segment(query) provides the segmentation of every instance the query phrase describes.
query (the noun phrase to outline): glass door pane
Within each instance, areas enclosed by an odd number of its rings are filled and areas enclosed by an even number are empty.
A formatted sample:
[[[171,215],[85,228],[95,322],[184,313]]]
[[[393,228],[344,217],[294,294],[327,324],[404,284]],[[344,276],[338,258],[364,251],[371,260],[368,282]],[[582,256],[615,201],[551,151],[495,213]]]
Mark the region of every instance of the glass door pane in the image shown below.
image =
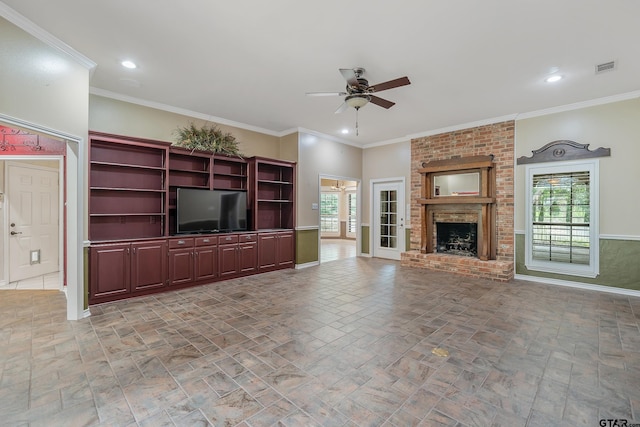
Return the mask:
[[[380,193],[380,240],[379,245],[383,248],[397,248],[397,213],[398,209],[397,202],[397,191],[393,190],[382,190]]]

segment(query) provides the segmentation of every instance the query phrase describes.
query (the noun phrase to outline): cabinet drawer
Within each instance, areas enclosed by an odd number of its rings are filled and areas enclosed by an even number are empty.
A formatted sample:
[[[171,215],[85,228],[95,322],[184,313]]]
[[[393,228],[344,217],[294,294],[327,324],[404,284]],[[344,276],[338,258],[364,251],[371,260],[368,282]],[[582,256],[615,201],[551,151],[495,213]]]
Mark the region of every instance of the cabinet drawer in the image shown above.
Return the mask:
[[[238,243],[238,236],[239,235],[236,234],[232,235],[225,235],[219,236],[219,244],[229,244]]]
[[[218,237],[216,236],[210,236],[206,237],[200,237],[195,239],[195,245],[198,246],[208,246],[217,245],[218,241]]]
[[[194,245],[194,238],[183,238],[177,239],[169,239],[169,248],[171,249],[178,248],[193,247]]]
[[[256,242],[257,240],[257,234],[243,234],[239,235],[239,242]]]

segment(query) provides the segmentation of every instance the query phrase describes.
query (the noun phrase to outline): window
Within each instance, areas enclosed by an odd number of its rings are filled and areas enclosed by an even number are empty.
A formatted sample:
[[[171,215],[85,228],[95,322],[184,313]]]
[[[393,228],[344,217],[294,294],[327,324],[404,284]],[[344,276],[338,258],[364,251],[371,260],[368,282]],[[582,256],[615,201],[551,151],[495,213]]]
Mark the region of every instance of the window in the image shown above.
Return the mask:
[[[597,229],[598,219],[598,160],[555,163],[551,166],[547,164],[527,165],[527,228],[526,265],[528,269],[555,273],[593,277],[597,276],[599,269],[598,263],[599,241]]]
[[[347,206],[348,210],[347,215],[347,228],[346,232],[348,237],[355,237],[356,233],[357,221],[357,201],[355,192],[349,192],[346,194],[347,198]]]
[[[320,217],[321,235],[340,235],[339,210],[339,193],[324,192],[321,193],[320,206]]]

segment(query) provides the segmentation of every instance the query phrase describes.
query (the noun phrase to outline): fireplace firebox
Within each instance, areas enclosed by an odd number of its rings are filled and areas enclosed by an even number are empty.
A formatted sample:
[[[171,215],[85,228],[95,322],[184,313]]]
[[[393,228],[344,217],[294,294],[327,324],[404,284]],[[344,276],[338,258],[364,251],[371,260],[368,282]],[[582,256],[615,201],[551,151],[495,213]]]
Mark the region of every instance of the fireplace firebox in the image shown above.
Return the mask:
[[[473,257],[477,257],[477,223],[440,222],[436,222],[436,228],[437,244],[436,249],[438,253],[443,253],[462,256]]]

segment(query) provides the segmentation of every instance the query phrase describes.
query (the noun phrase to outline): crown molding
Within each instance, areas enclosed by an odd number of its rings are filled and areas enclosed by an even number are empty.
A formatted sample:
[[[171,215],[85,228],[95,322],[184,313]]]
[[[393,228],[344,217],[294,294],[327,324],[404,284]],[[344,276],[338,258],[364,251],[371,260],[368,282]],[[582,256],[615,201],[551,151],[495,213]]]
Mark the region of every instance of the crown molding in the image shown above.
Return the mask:
[[[362,145],[354,143],[350,141],[316,131],[300,127],[296,129],[299,133],[303,133],[315,136],[324,139],[329,140],[346,145],[347,145],[362,149],[363,147]]]
[[[8,6],[4,3],[0,1],[0,15],[7,20],[31,35],[41,41],[50,46],[59,50],[73,58],[77,62],[87,69],[93,72],[97,65],[96,63],[57,38],[37,25]]]
[[[640,90],[636,91],[620,94],[574,103],[525,113],[522,113],[517,116],[517,120],[521,120],[526,119],[569,111],[607,104],[617,102],[638,98],[640,97]]]
[[[494,124],[508,121],[515,120],[517,116],[516,113],[504,116],[486,119],[445,127],[408,135],[407,136],[365,145],[364,149],[372,148],[385,145],[395,144],[401,142],[410,141],[413,139],[420,138],[467,129],[482,126]]]
[[[130,103],[155,109],[182,115],[229,126],[277,137],[283,136],[280,132],[276,132],[271,130],[234,121],[181,108],[172,106],[165,104],[141,99],[94,87],[90,87],[89,92],[90,94]]]

